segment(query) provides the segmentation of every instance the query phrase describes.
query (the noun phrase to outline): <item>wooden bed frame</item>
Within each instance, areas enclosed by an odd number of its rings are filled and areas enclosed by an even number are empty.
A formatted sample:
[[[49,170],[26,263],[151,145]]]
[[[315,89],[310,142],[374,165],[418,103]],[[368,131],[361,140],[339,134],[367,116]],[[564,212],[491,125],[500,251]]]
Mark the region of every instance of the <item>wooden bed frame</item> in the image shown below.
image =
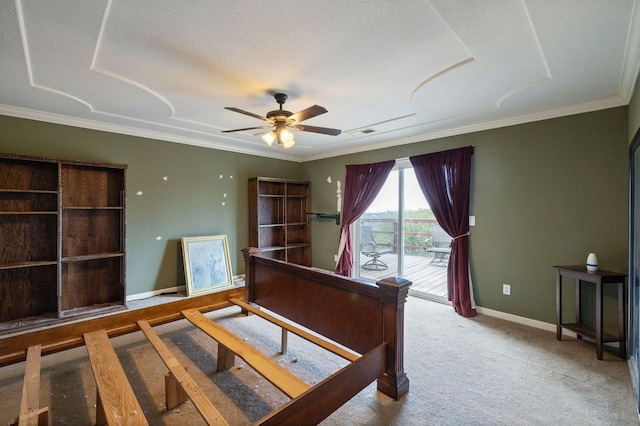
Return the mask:
[[[409,381],[403,368],[404,307],[411,282],[397,278],[388,278],[373,284],[347,278],[328,272],[271,259],[260,254],[260,249],[243,249],[245,261],[245,286],[141,309],[112,314],[107,316],[7,337],[0,337],[0,367],[27,359],[21,406],[14,425],[48,424],[48,409],[38,406],[40,366],[40,356],[84,345],[87,349],[97,385],[97,424],[148,424],[108,338],[141,330],[169,369],[165,378],[166,406],[171,409],[189,398],[208,424],[228,424],[215,407],[154,331],[154,326],[185,318],[218,342],[217,372],[231,367],[237,355],[292,399],[256,423],[260,425],[317,424],[328,416],[376,379],[378,390],[398,401],[409,391]],[[283,367],[201,314],[234,305],[240,307],[244,313],[258,315],[282,327],[282,352],[286,352],[287,332],[293,332],[349,361],[346,366],[312,387],[291,374]]]

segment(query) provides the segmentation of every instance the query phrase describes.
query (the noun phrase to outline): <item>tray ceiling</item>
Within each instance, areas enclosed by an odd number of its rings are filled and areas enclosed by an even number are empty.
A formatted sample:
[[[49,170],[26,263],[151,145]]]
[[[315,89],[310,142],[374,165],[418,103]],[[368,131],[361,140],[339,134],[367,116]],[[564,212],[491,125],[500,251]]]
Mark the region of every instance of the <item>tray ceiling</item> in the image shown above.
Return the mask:
[[[289,2],[236,0],[231,2],[162,0],[148,1],[87,0],[47,1],[0,1],[0,114],[9,115],[269,157],[303,161],[629,104],[640,63],[640,5],[634,0],[456,0],[350,1],[338,0]],[[295,133],[297,144],[291,149],[268,147],[254,131],[223,134],[222,130],[265,125],[255,118],[223,109],[229,105],[261,115],[278,108],[271,94],[278,90],[290,96],[284,107],[293,113],[318,103],[329,110],[304,124],[342,129],[339,137],[303,132]]]

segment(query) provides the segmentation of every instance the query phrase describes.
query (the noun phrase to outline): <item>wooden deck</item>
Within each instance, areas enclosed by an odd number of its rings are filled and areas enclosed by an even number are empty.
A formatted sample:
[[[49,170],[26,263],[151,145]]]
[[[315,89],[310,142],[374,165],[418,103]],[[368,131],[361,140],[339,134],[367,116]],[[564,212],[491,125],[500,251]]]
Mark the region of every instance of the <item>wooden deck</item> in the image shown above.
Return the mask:
[[[404,274],[403,278],[410,280],[413,284],[410,289],[410,295],[448,303],[447,296],[447,266],[431,262],[434,258],[421,256],[404,256],[405,263]],[[361,270],[359,277],[376,281],[383,278],[391,276],[397,276],[397,255],[389,253],[390,254],[384,254],[379,258],[389,267],[384,270]],[[371,258],[368,258],[361,255],[361,265]]]

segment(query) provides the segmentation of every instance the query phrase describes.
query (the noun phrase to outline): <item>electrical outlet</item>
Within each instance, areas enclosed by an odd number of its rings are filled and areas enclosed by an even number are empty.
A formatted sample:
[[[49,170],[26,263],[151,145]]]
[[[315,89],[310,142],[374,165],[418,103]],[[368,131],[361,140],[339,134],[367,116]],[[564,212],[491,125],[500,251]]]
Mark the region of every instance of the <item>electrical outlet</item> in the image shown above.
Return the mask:
[[[508,284],[503,284],[503,294],[506,295],[510,295],[511,293],[510,285]]]
[[[338,254],[334,255],[334,260],[336,263],[339,259],[338,260],[338,255],[336,255]]]

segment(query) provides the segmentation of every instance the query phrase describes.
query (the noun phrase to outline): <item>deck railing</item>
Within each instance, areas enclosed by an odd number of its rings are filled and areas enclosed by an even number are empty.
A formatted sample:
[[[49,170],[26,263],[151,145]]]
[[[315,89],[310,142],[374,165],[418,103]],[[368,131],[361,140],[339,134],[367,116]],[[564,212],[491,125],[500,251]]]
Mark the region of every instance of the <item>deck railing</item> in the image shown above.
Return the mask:
[[[404,218],[405,227],[404,236],[405,245],[404,246],[405,253],[410,253],[416,255],[427,255],[426,246],[426,241],[432,237],[432,232],[433,226],[438,224],[435,219],[413,218]],[[360,224],[371,226],[374,237],[377,244],[391,246],[394,252],[397,252],[399,241],[399,228],[398,220],[393,218],[368,218],[364,216],[360,218]]]

